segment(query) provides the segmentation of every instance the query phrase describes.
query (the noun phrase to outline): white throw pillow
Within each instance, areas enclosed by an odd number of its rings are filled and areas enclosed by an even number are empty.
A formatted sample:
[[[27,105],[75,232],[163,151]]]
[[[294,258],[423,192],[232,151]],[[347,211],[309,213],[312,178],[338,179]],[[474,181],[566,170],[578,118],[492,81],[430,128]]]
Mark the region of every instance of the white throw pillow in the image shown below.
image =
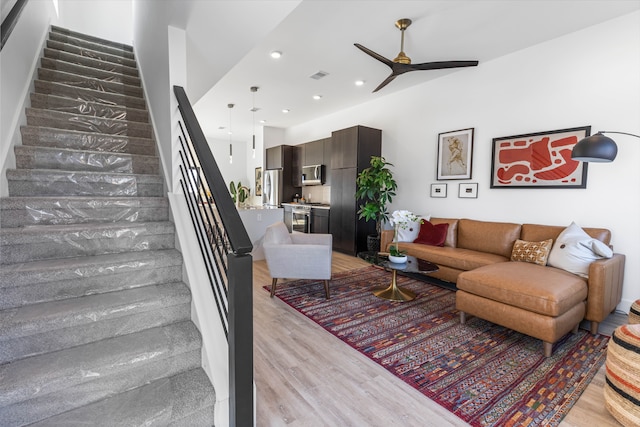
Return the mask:
[[[412,222],[407,223],[404,229],[401,227],[398,228],[398,242],[412,242],[418,238],[421,223],[420,220],[429,221],[430,219],[430,215],[426,216],[420,216],[418,221]]]
[[[548,265],[562,269],[578,275],[585,278],[588,278],[589,265],[594,261],[604,258],[612,258],[613,252],[607,245],[600,241],[591,237],[581,228],[573,222],[558,236],[558,237],[549,255],[548,261]]]

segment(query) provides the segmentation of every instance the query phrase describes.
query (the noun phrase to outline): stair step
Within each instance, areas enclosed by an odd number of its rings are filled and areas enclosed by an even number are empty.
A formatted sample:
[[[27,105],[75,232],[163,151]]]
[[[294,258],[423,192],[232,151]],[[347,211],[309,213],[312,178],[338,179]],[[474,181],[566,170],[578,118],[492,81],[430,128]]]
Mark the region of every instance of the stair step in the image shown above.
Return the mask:
[[[38,80],[34,81],[35,92],[44,94],[53,95],[75,99],[79,99],[87,101],[139,109],[146,109],[146,104],[144,98],[140,97],[135,97],[114,93],[96,91],[98,90],[74,87],[60,83]]]
[[[22,143],[26,146],[35,146],[52,147],[72,149],[80,149],[96,151],[149,155],[156,155],[156,151],[154,141],[149,138],[142,138],[119,135],[100,134],[92,132],[66,130],[47,127],[21,126]]]
[[[104,80],[91,76],[80,75],[62,71],[54,70],[46,68],[38,68],[38,78],[43,81],[55,82],[75,87],[91,89],[103,92],[121,94],[134,97],[143,97],[143,92],[141,86],[134,86],[112,81]]]
[[[50,58],[43,57],[41,60],[41,67],[45,69],[56,70],[73,74],[91,77],[102,80],[125,84],[132,86],[141,87],[141,82],[140,78],[121,73],[109,71],[83,65],[57,60]]]
[[[130,45],[109,40],[90,35],[83,33],[74,31],[64,28],[58,26],[52,25],[50,29],[52,33],[53,32],[77,38],[85,40],[103,45],[109,46],[121,49],[126,51],[133,52],[133,47]]]
[[[82,150],[76,150],[56,148],[23,146],[15,146],[14,150],[16,158],[16,167],[20,169],[57,169],[71,171],[86,171],[109,172],[158,175],[160,171],[158,158],[154,156],[134,155],[123,153],[116,153]]]
[[[122,135],[145,138],[152,138],[152,129],[150,124],[146,123],[125,121],[114,119],[81,115],[70,113],[49,110],[30,108],[26,108],[27,121],[27,125],[32,126],[40,126],[71,130],[88,131],[99,133],[115,135]]]
[[[135,60],[116,55],[85,48],[49,39],[46,42],[46,47],[87,57],[100,61],[109,62],[135,68],[136,64]]]
[[[9,197],[0,199],[0,227],[9,228],[36,225],[53,225],[104,222],[128,221],[133,222],[156,221],[165,221],[169,220],[168,211],[168,199],[161,197],[147,197],[143,198],[131,197],[68,197],[64,198],[56,197]]]
[[[137,332],[143,329],[165,325],[190,319],[191,293],[184,283],[179,282],[139,287],[118,291],[23,306],[0,311],[3,321],[0,325],[0,364],[31,356],[60,350],[116,336]]]
[[[174,223],[166,222],[120,223],[105,223],[38,226],[4,229],[0,238],[0,264],[10,264],[49,259],[54,259],[115,253],[174,248]]]
[[[112,62],[100,61],[93,58],[49,48],[44,48],[44,58],[47,58],[59,61],[80,65],[94,69],[98,69],[127,75],[137,77],[139,76],[137,68],[120,64],[116,64]]]
[[[202,369],[198,368],[167,378],[161,379],[129,391],[77,409],[47,419],[32,425],[32,427],[60,427],[77,426],[90,424],[95,427],[129,426],[163,425],[168,426],[212,427],[214,415],[215,393],[206,374]]]
[[[159,197],[164,195],[163,177],[156,175],[139,175],[133,174],[74,171],[66,171],[39,169],[9,169],[6,173],[10,196],[89,196]]]
[[[77,114],[114,119],[147,123],[150,121],[147,110],[127,108],[120,106],[86,101],[79,99],[73,99],[54,95],[50,95],[35,93],[31,93],[31,108],[45,109]]]
[[[45,260],[5,265],[0,270],[0,309],[20,306],[115,291],[150,285],[182,281],[182,257],[179,251],[172,249],[129,252],[63,259]]]
[[[108,54],[134,60],[135,58],[133,51],[106,45],[100,42],[90,41],[83,38],[79,38],[69,34],[65,34],[55,31],[50,31],[48,39],[51,40],[74,46]]]
[[[8,364],[0,365],[0,418],[5,426],[25,425],[51,417],[135,388],[143,384],[198,368],[200,364],[200,335],[192,322],[188,321],[155,328],[99,341],[67,349],[18,360]]]

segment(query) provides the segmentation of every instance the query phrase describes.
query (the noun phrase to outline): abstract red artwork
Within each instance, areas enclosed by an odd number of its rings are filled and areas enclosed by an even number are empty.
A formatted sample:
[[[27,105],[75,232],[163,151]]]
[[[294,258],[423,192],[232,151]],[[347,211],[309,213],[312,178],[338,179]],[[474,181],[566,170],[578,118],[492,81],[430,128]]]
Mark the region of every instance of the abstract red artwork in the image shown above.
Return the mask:
[[[590,126],[497,138],[493,138],[491,188],[543,188],[547,187],[562,188],[586,188],[587,172],[587,163],[571,160],[571,153],[574,146],[582,139],[590,135]]]

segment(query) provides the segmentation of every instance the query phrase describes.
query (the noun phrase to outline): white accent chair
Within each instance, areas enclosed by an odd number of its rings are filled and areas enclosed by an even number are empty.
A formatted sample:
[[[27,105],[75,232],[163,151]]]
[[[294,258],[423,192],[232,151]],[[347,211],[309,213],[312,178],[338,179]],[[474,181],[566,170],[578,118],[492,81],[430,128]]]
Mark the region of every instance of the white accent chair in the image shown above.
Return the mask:
[[[324,280],[325,294],[326,298],[330,299],[329,281],[331,277],[332,251],[332,234],[317,234],[289,233],[286,225],[282,222],[278,222],[267,227],[263,242],[263,248],[268,268],[272,278],[271,291],[271,297],[275,295],[276,283],[279,278]]]

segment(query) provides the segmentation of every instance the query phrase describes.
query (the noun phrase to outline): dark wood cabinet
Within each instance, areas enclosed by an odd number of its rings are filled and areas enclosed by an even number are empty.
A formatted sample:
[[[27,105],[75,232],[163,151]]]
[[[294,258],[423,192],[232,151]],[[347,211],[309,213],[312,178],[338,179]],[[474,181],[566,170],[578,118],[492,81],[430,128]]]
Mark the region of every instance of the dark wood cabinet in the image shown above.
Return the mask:
[[[323,160],[323,164],[325,165],[324,172],[325,185],[331,185],[331,148],[332,150],[331,138],[327,138],[324,140],[323,151],[324,149]]]
[[[292,185],[295,187],[302,187],[302,160],[304,153],[304,148],[301,146],[292,146]]]
[[[311,232],[316,233],[329,234],[329,226],[330,210],[325,208],[311,208]]]
[[[381,156],[381,130],[360,126],[350,128],[333,132],[331,140],[331,202],[330,231],[333,236],[333,244],[334,250],[354,255],[366,249],[367,234],[375,234],[375,222],[358,219],[358,202],[355,198],[357,174],[370,165],[370,156]]]
[[[295,174],[294,153],[294,147],[286,144],[266,149],[265,161],[266,169],[282,169],[282,190],[280,202],[292,201],[296,193],[301,193],[301,185],[295,185],[294,174]],[[301,170],[296,174],[300,176],[301,181]]]
[[[303,166],[319,165],[324,164],[324,139],[310,142],[304,144],[304,155]]]

